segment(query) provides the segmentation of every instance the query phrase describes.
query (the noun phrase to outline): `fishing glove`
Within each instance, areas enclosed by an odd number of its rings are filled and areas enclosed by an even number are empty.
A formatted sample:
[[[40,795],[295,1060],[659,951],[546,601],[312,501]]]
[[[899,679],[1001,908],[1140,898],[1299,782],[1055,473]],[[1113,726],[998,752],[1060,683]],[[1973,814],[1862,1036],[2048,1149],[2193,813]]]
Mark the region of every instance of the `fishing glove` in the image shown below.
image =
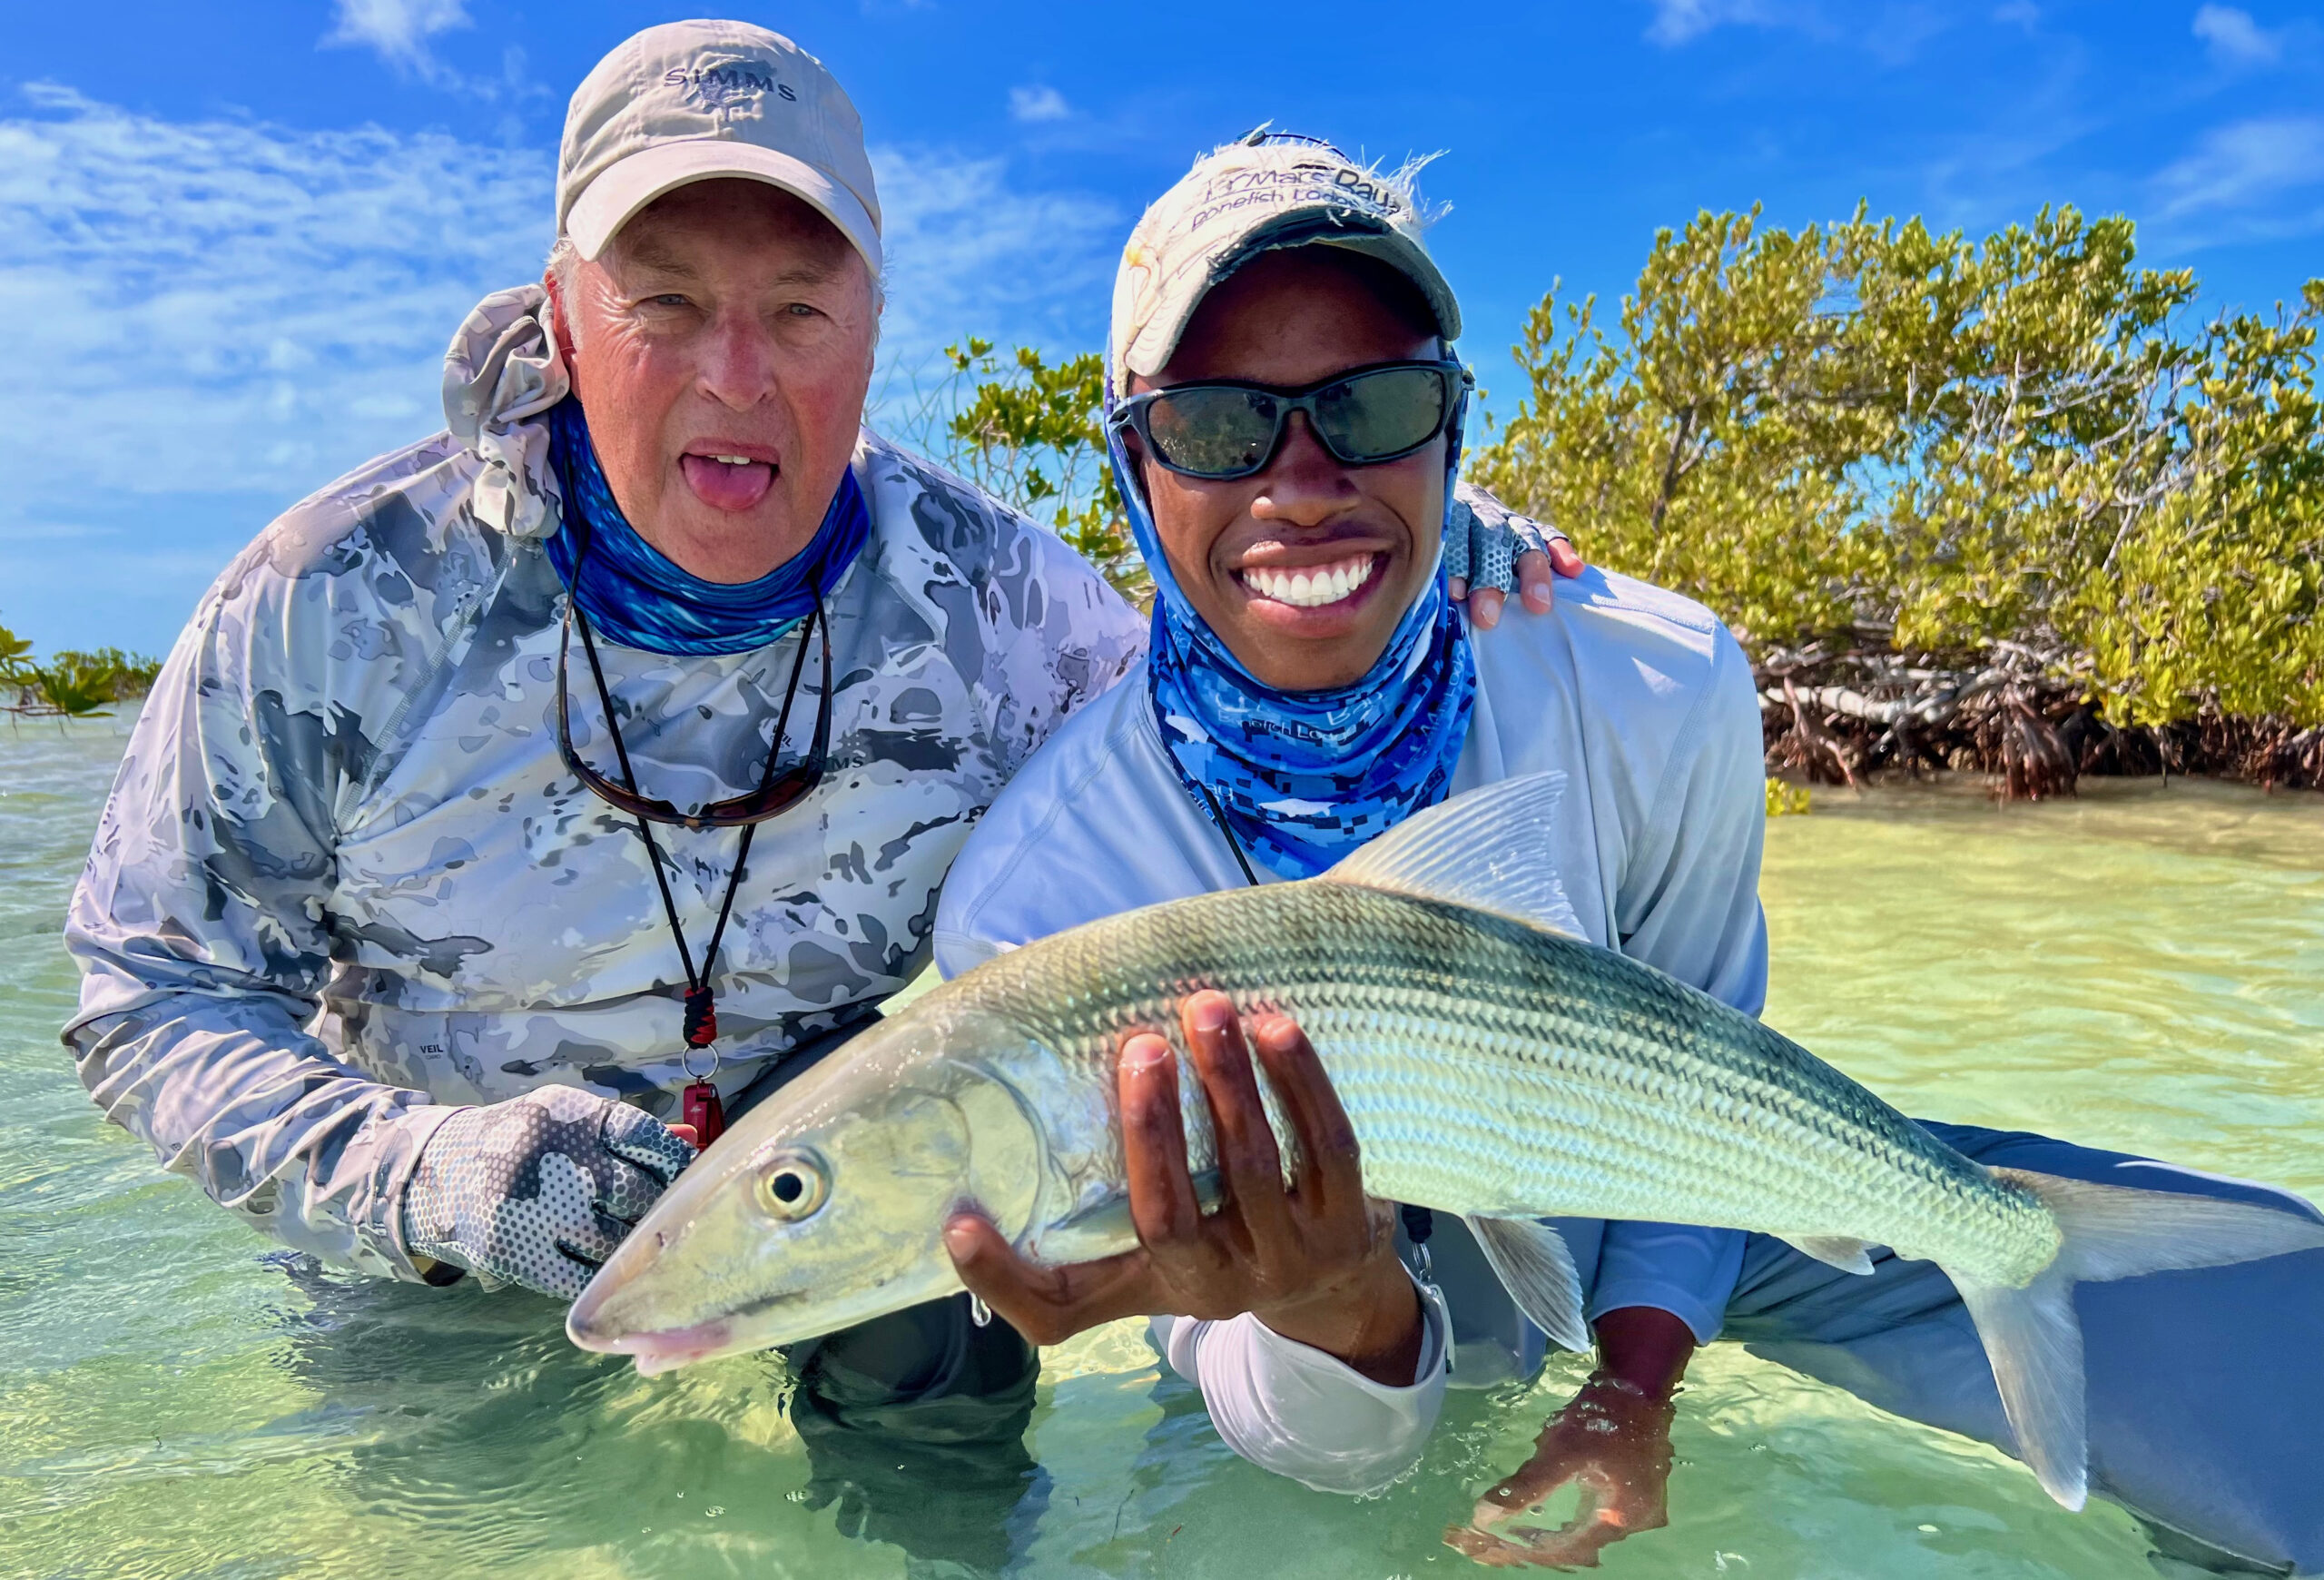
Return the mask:
[[[644,1111],[571,1087],[548,1086],[498,1103],[462,1109],[442,1122],[419,1155],[400,1200],[401,1230],[409,1253],[474,1272],[488,1289],[511,1282],[568,1300],[577,1298],[596,1270],[696,1152],[693,1147]]]
[[[1456,484],[1443,542],[1444,570],[1448,578],[1468,578],[1472,588],[1492,588],[1507,594],[1513,589],[1515,558],[1528,551],[1545,552],[1550,538],[1571,543],[1565,531],[1510,510],[1486,490],[1464,479]]]

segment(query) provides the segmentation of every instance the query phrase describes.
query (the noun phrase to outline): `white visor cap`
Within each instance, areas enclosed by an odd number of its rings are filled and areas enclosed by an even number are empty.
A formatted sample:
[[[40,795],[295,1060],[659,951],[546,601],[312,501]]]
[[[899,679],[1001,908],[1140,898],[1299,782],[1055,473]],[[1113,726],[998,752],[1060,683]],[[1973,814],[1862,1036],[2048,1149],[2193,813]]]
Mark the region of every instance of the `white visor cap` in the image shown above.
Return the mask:
[[[780,35],[740,21],[695,20],[657,25],[633,35],[598,63],[571,97],[561,146],[557,190],[558,231],[585,259],[596,259],[624,223],[655,198],[694,182],[729,177],[761,181],[798,196],[827,218],[863,256],[876,281],[882,272],[880,209],[859,115],[840,84],[822,63]]]
[[[1362,166],[1326,143],[1260,131],[1204,156],[1142,216],[1125,248],[1114,289],[1109,349],[1117,388],[1131,374],[1150,378],[1167,364],[1207,291],[1261,252],[1312,244],[1335,245],[1377,258],[1411,280],[1433,311],[1443,340],[1455,341],[1462,328],[1457,299],[1422,241],[1423,219],[1407,179]]]

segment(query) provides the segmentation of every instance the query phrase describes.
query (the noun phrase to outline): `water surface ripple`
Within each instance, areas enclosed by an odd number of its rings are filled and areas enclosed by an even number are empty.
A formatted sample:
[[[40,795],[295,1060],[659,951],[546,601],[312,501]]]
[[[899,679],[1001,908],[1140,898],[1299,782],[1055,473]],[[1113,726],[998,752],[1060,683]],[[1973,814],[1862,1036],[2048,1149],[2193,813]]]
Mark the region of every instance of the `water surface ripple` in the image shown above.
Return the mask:
[[[1051,1351],[1024,1459],[885,1451],[814,1470],[787,1417],[776,1364],[736,1358],[654,1381],[567,1347],[547,1301],[367,1284],[271,1250],[95,1115],[55,1040],[74,982],[55,935],[123,736],[118,722],[0,727],[0,1574],[38,1576],[817,1576],[1009,1575],[1408,1576],[1467,1569],[1437,1534],[1524,1450],[1581,1368],[1562,1364],[1535,1387],[1456,1396],[1425,1464],[1383,1497],[1355,1503],[1311,1493],[1235,1460],[1128,1324]],[[1825,796],[1813,815],[1772,823],[1766,885],[1776,962],[1769,1019],[1915,1113],[2055,1132],[2323,1192],[2324,1076],[2324,801],[2205,785],[2094,784],[2078,803],[1997,809],[1967,787]],[[2067,1516],[1991,1450],[1884,1417],[1850,1398],[1721,1347],[1699,1360],[1680,1412],[1671,1526],[1609,1550],[1607,1575],[2113,1579],[2149,1573],[2144,1539],[2119,1509]]]

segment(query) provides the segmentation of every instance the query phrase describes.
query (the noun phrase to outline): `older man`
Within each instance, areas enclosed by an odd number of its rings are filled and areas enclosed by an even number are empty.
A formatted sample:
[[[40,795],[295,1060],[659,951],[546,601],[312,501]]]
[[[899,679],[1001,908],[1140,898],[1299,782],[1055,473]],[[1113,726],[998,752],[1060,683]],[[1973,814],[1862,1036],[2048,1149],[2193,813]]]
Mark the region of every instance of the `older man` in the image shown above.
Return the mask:
[[[235,560],[200,605],[141,718],[72,910],[67,942],[85,971],[80,1012],[64,1032],[97,1103],[217,1200],[275,1239],[340,1265],[403,1279],[516,1284],[570,1299],[733,1102],[779,1081],[845,1037],[926,962],[937,886],[971,822],[1057,723],[1132,667],[1145,637],[1134,613],[1057,539],[861,427],[882,294],[879,204],[855,111],[829,73],[784,38],[736,22],[653,27],[614,50],[574,94],[559,163],[556,243],[546,282],[487,297],[448,353],[446,432],[371,463],[289,511]],[[904,1393],[1029,1387],[1030,1354],[1004,1328],[964,1340],[965,1304],[893,1352]]]
[[[1436,556],[1462,422],[1458,303],[1427,252],[1404,185],[1309,140],[1258,136],[1212,153],[1146,213],[1121,260],[1110,343],[1117,474],[1158,590],[1144,672],[1076,715],[1001,794],[955,863],[937,918],[937,957],[948,972],[1100,915],[1226,887],[1312,875],[1444,794],[1555,768],[1571,786],[1542,838],[1582,933],[1756,1013],[1768,965],[1757,887],[1764,813],[1758,710],[1741,649],[1704,608],[1626,578],[1591,573],[1561,594],[1551,617],[1473,633],[1446,598]],[[1079,1267],[1029,1264],[982,1219],[963,1212],[946,1230],[963,1280],[1044,1342],[1124,1315],[1156,1314],[1155,1338],[1236,1453],[1327,1492],[1373,1491],[1407,1468],[1433,1428],[1445,1388],[1530,1375],[1544,1349],[1459,1220],[1405,1208],[1403,1245],[1361,1195],[1350,1132],[1315,1052],[1280,1016],[1242,1031],[1225,994],[1196,992],[1181,1006],[1184,1039],[1216,1126],[1222,1205],[1205,1215],[1188,1171],[1173,1052],[1157,1034],[1125,1039],[1118,1081],[1137,1249]],[[1560,1224],[1585,1281],[1600,1366],[1520,1471],[1482,1498],[1453,1545],[1488,1562],[1592,1565],[1608,1543],[1664,1523],[1674,1394],[1697,1347],[1724,1334],[1903,1416],[2014,1447],[1973,1321],[1943,1272],[1886,1253],[1852,1272],[1771,1237],[1671,1224],[1566,1220]],[[2093,1486],[2150,1519],[2167,1547],[2324,1569],[2324,1505],[2314,1496],[2324,1431],[2324,1250],[2082,1289]],[[1989,1165],[2315,1211],[2287,1193],[2038,1137],[1931,1123],[1945,1141]],[[1581,1514],[1561,1533],[1529,1531],[1521,1516],[1568,1481],[1582,1486]],[[1290,1185],[1262,1108],[1254,1053],[1299,1140]]]
[[[556,246],[546,283],[487,297],[448,353],[448,432],[373,462],[290,510],[231,564],[197,609],[141,718],[73,908],[67,940],[85,970],[80,1015],[65,1032],[96,1101],[222,1203],[281,1242],[371,1273],[444,1283],[466,1271],[569,1298],[692,1150],[663,1121],[704,1122],[752,1081],[842,1035],[920,968],[939,882],[970,823],[1032,746],[1133,662],[1142,638],[1130,609],[1060,543],[861,428],[881,299],[878,204],[854,111],[827,71],[783,38],[740,23],[687,23],[647,30],[609,54],[576,93],[559,163]]]

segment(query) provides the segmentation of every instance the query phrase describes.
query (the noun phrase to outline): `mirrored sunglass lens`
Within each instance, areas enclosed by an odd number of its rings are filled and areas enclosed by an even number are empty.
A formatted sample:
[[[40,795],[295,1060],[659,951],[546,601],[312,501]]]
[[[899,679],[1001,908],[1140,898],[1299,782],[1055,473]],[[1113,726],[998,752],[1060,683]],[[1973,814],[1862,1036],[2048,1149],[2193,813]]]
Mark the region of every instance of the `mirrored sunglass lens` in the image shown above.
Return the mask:
[[[1265,461],[1275,435],[1278,411],[1276,399],[1261,391],[1213,388],[1168,392],[1150,403],[1146,411],[1147,434],[1162,459],[1176,467],[1207,475],[1228,476],[1256,469]]]
[[[1343,459],[1353,461],[1392,457],[1413,449],[1433,436],[1445,416],[1446,381],[1442,372],[1432,369],[1392,368],[1364,374],[1317,391],[1315,411],[1318,430]]]

